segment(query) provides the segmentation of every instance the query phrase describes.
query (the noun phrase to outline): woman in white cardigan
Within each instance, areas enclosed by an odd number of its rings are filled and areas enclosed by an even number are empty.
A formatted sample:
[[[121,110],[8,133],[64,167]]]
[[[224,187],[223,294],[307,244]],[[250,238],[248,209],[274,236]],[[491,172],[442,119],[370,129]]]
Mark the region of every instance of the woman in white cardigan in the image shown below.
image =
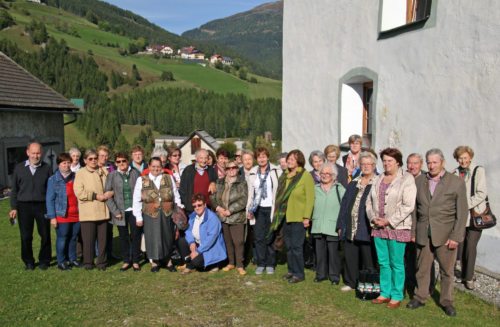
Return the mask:
[[[473,210],[478,214],[485,211],[487,202],[487,191],[485,169],[472,163],[474,152],[469,146],[459,146],[454,151],[453,155],[459,164],[454,173],[465,181],[467,192],[468,206],[469,210]],[[460,244],[457,253],[457,265],[461,270],[461,276],[455,280],[458,282],[464,282],[465,287],[470,290],[474,289],[474,273],[477,250],[477,246],[481,236],[482,231],[474,228],[471,224],[471,220],[467,219],[466,232],[464,242]],[[472,177],[474,174],[474,185],[472,185]]]
[[[255,156],[258,165],[252,168],[249,173],[247,179],[248,189],[249,187],[247,208],[249,223],[254,226],[254,232],[255,260],[257,265],[256,274],[260,276],[265,270],[267,274],[273,274],[276,264],[275,255],[275,251],[268,237],[269,230],[272,218],[278,186],[278,179],[280,175],[278,168],[269,162],[269,151],[263,147],[258,147],[255,151]]]

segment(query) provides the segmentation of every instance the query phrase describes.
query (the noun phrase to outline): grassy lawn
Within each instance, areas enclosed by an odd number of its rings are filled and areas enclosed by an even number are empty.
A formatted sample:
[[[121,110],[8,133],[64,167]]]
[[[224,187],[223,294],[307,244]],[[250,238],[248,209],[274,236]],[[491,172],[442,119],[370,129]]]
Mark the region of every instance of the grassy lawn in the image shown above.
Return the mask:
[[[44,22],[50,35],[58,40],[65,39],[68,46],[72,49],[86,54],[88,50],[92,51],[94,58],[102,70],[108,74],[113,70],[130,73],[132,65],[136,64],[143,79],[140,86],[159,87],[190,87],[222,93],[241,93],[253,98],[261,98],[268,97],[281,98],[281,81],[274,80],[258,76],[259,83],[254,84],[241,80],[235,76],[215,69],[185,62],[179,60],[155,59],[151,56],[144,55],[120,56],[117,48],[105,46],[106,43],[118,44],[123,48],[127,48],[128,44],[135,41],[133,39],[101,30],[95,25],[85,19],[53,7],[37,5],[32,3],[18,1],[14,3],[15,8],[9,9],[9,13],[14,17],[17,25],[11,28],[0,31],[0,37],[5,37],[15,42],[21,47],[30,51],[36,49],[31,43],[28,36],[24,34],[24,26],[30,23],[34,19]],[[172,71],[177,82],[171,83],[160,82],[159,77],[163,71]],[[55,29],[57,25],[64,25],[77,31],[80,38]],[[125,87],[109,92],[112,93],[127,92],[131,90]],[[23,9],[29,11],[29,17]]]
[[[403,308],[392,310],[355,299],[352,293],[344,294],[339,291],[339,286],[332,286],[326,283],[316,284],[312,283],[313,273],[308,271],[305,282],[290,286],[279,278],[286,270],[286,265],[279,265],[275,276],[255,276],[251,266],[247,276],[241,277],[234,273],[196,273],[186,276],[164,270],[157,274],[150,273],[146,265],[141,272],[119,272],[120,263],[116,263],[105,272],[77,270],[62,272],[53,267],[46,271],[25,272],[20,257],[19,232],[17,226],[11,227],[7,218],[8,200],[0,201],[0,275],[0,326],[44,325],[123,326],[296,326],[467,326],[498,326],[500,319],[499,310],[468,294],[456,292],[457,318],[449,318],[430,300],[424,308],[413,311]],[[40,239],[35,235],[35,254]]]

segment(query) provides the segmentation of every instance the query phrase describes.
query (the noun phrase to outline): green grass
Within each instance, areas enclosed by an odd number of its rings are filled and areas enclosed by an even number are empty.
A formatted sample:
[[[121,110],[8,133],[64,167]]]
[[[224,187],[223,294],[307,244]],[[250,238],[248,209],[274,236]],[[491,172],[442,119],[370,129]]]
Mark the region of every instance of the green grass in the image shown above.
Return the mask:
[[[121,134],[123,134],[129,144],[132,146],[134,145],[133,140],[139,135],[141,131],[146,131],[149,127],[150,129],[150,125],[132,125],[122,124],[121,127]],[[156,138],[161,134],[153,130],[153,137]]]
[[[500,317],[498,309],[468,294],[456,291],[455,295],[458,314],[456,318],[447,318],[432,300],[424,307],[417,310],[400,309],[393,310],[355,299],[352,293],[346,294],[340,292],[338,287],[326,283],[316,284],[312,282],[313,273],[307,270],[305,282],[290,286],[279,278],[286,270],[285,265],[278,265],[276,274],[272,276],[255,276],[251,266],[247,276],[241,277],[234,273],[194,273],[187,276],[162,270],[157,274],[150,273],[147,265],[139,272],[119,272],[120,263],[115,263],[105,272],[77,270],[62,272],[53,267],[46,271],[25,271],[20,258],[20,240],[17,226],[11,227],[7,218],[8,200],[0,201],[0,276],[0,326],[41,325],[118,326],[328,326],[498,326]],[[39,238],[35,234],[34,251],[38,251]]]
[[[281,81],[274,80],[258,76],[259,83],[255,84],[240,80],[236,76],[208,67],[176,60],[162,59],[158,60],[146,55],[120,56],[117,49],[96,44],[95,39],[104,44],[109,43],[118,44],[125,49],[133,40],[127,37],[99,30],[97,26],[82,18],[56,8],[17,1],[9,11],[14,18],[17,25],[12,28],[0,31],[0,37],[5,37],[15,42],[24,49],[31,50],[37,49],[31,43],[28,36],[23,35],[24,26],[34,19],[42,21],[46,24],[49,34],[58,40],[64,39],[70,48],[83,53],[92,50],[95,59],[103,71],[109,73],[112,69],[130,73],[132,65],[136,64],[143,78],[140,87],[186,87],[212,91],[220,93],[241,93],[253,98],[261,98],[268,97],[281,98]],[[57,30],[55,25],[64,23],[75,29],[81,37],[76,37]],[[163,71],[172,71],[177,82],[169,83],[162,82],[158,79]],[[110,93],[129,92],[130,88],[124,87]],[[29,17],[24,13],[22,9],[30,11]]]

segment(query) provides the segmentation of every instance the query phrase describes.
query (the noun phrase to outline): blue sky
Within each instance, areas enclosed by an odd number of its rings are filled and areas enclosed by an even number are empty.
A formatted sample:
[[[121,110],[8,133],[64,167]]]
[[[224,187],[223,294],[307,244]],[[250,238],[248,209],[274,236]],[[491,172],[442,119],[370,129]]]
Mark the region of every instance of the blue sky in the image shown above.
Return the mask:
[[[141,16],[173,33],[180,34],[190,29],[196,28],[205,23],[215,19],[222,18],[241,12],[246,11],[264,3],[272,2],[275,0],[104,0],[107,2],[115,5],[121,8],[129,10]]]

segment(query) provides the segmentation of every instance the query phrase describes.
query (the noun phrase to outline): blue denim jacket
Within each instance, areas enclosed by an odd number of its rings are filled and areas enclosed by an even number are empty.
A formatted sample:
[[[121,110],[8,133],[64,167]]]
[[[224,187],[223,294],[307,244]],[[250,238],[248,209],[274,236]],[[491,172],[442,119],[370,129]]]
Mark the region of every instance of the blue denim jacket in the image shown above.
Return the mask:
[[[46,196],[46,205],[47,209],[46,218],[51,219],[58,217],[56,216],[62,217],[66,216],[67,208],[67,203],[66,184],[65,180],[58,169],[55,174],[51,176],[48,180]],[[69,175],[67,180],[74,180],[75,175],[73,172]]]

